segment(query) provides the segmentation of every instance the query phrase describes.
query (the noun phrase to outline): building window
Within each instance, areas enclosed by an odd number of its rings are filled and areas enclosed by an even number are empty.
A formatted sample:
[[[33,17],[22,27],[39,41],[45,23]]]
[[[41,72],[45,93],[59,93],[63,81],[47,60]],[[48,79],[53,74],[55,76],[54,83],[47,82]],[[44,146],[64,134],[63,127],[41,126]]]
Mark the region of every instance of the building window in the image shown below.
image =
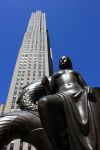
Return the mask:
[[[13,150],[14,146],[14,143],[11,143],[10,146],[10,150]]]
[[[18,74],[18,78],[20,75],[21,74]]]
[[[23,85],[23,82],[21,82],[20,85]]]
[[[19,88],[15,86],[15,90],[17,90]]]
[[[25,78],[21,78],[21,81],[25,80],[23,79]]]
[[[19,69],[22,69],[22,66],[19,66]]]
[[[33,73],[33,76],[35,76],[35,73]]]
[[[28,76],[30,76],[30,73],[28,73]]]
[[[11,109],[15,109],[14,108],[15,103],[12,103]]]
[[[43,70],[45,70],[45,66],[43,66]]]
[[[22,91],[23,88],[21,86],[19,90]]]
[[[13,103],[17,102],[16,101],[16,97],[14,95],[13,99]]]
[[[23,144],[24,143],[20,142],[20,146],[19,150],[23,150]]]
[[[24,69],[22,72],[23,73],[25,73]]]
[[[16,109],[19,109],[20,108],[18,104],[16,107]]]
[[[28,146],[28,150],[31,150],[31,145],[29,144]]]
[[[29,55],[25,54],[25,58],[26,57]]]
[[[17,78],[17,83],[20,79],[21,78]]]
[[[16,96],[13,96],[13,99],[16,99]]]
[[[24,77],[24,73],[23,72],[22,77]]]
[[[14,93],[14,95],[17,95],[17,90],[15,90]]]

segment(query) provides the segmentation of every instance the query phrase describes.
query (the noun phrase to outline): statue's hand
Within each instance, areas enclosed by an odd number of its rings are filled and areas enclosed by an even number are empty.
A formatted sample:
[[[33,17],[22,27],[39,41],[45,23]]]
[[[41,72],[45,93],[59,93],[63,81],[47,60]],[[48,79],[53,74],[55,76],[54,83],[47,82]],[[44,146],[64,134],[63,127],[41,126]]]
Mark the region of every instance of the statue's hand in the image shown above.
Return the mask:
[[[45,93],[44,88],[42,84],[41,84],[37,86],[36,86],[33,91],[30,92],[30,94],[32,101],[37,101],[45,95]]]
[[[93,90],[94,89],[89,86],[86,86],[85,88],[86,92],[90,95],[95,95],[95,91]]]
[[[41,81],[41,83],[45,88],[45,86],[48,87],[49,85],[49,81],[47,77],[45,76],[44,76]]]
[[[50,94],[49,81],[47,77],[45,76],[44,76],[41,81],[41,83],[43,86],[45,90],[45,94],[48,95]]]

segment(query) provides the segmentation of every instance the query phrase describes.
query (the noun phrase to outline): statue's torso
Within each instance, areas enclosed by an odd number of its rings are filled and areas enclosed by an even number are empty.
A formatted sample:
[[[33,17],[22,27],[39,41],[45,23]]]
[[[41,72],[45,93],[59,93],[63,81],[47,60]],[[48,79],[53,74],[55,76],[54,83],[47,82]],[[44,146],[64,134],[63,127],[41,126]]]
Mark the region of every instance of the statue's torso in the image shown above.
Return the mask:
[[[78,77],[76,72],[72,70],[62,70],[64,71],[60,71],[54,75],[54,78],[55,82],[58,92],[65,91],[72,93],[74,93],[80,90],[81,89],[82,91],[82,88],[80,84],[78,82],[78,78],[77,80]]]

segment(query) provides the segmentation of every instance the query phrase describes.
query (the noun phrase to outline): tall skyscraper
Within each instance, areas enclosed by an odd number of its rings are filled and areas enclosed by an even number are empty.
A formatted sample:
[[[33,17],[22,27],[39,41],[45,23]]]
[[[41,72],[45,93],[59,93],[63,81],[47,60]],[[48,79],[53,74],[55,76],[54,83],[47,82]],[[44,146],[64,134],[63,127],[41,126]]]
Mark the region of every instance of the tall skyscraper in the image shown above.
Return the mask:
[[[44,75],[48,76],[51,75],[53,70],[52,65],[52,61],[50,49],[50,44],[49,39],[48,32],[46,28],[46,20],[45,13],[42,13],[41,11],[37,11],[34,13],[32,13],[27,29],[27,30],[25,33],[21,47],[19,51],[18,57],[16,63],[12,79],[10,87],[6,104],[5,108],[5,112],[13,111],[17,109],[19,109],[19,107],[16,103],[16,101],[18,97],[19,92],[21,91],[23,86],[28,85],[26,84],[31,83],[35,80],[41,79]],[[30,149],[30,145],[29,147],[28,144],[24,143],[23,146],[21,145],[19,139],[16,144],[16,142],[9,145],[7,149],[8,150],[10,150],[12,146],[14,150],[19,150],[20,147],[24,147],[21,149],[26,150]]]

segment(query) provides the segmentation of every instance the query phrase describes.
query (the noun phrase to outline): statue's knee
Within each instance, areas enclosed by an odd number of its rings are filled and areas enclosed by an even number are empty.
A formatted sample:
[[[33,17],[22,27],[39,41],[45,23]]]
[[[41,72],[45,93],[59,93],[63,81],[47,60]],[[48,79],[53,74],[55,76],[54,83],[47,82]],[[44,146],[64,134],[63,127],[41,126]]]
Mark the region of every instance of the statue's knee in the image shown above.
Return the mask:
[[[39,111],[46,112],[44,111],[54,110],[55,112],[55,109],[61,109],[63,106],[62,102],[57,95],[51,95],[47,96],[43,98],[40,100],[39,101],[38,105]]]
[[[38,106],[39,110],[45,111],[49,109],[52,104],[53,106],[54,101],[53,96],[49,95],[50,96],[47,96],[39,100]]]
[[[39,109],[45,109],[45,108],[47,105],[47,98],[45,97],[43,98],[40,100],[39,99],[38,105]]]

